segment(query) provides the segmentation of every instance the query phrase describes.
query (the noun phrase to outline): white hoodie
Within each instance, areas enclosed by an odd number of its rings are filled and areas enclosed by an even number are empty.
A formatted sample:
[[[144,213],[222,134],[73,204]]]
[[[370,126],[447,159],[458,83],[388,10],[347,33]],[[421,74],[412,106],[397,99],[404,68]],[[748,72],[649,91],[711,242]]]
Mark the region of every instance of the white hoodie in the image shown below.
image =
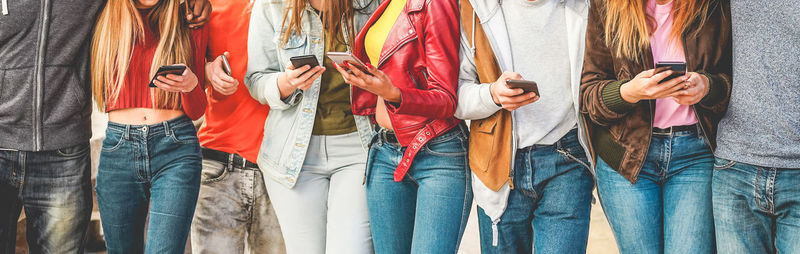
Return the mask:
[[[489,91],[489,85],[480,83],[474,61],[475,47],[469,43],[474,40],[474,34],[468,34],[462,29],[458,99],[458,105],[455,115],[458,119],[470,120],[485,119],[501,109],[494,102]],[[585,34],[588,16],[589,0],[560,0],[566,3],[565,13],[571,73],[570,82],[577,119],[581,119],[579,107],[579,91],[585,47]],[[480,19],[481,25],[492,48],[501,71],[514,71],[510,42],[503,13],[501,9],[502,0],[470,0],[475,16]],[[476,204],[482,208],[492,221],[493,246],[497,246],[497,225],[507,206],[510,189],[508,182],[496,192],[486,186],[473,174],[472,185]],[[587,154],[587,158],[590,158],[585,128],[582,121],[578,121],[580,142]],[[516,129],[512,127],[513,136],[513,154],[517,150]],[[512,153],[512,167],[514,158]],[[593,172],[594,166],[590,166]]]

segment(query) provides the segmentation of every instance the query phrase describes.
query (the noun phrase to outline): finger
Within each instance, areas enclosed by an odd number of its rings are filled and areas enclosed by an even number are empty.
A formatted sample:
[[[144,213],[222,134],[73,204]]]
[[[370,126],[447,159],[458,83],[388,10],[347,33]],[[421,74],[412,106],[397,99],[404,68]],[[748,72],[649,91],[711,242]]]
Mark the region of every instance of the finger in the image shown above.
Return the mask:
[[[172,74],[168,74],[164,77],[166,78],[173,81],[178,82],[182,82],[185,78],[184,76]]]
[[[508,79],[521,80],[523,79],[521,75],[520,74],[515,72],[510,72],[512,73],[509,73]]]
[[[312,69],[308,71],[307,71],[298,77],[298,79],[304,82],[307,81],[312,81],[314,80],[310,78],[312,77],[317,74],[317,73],[322,72],[321,69],[323,67],[317,66]],[[309,68],[307,64],[304,68],[307,69]]]
[[[650,79],[651,79],[657,82],[660,82],[667,77],[673,74],[675,72],[671,70],[667,70],[665,71],[664,71],[651,75]]]
[[[685,95],[687,90],[683,84],[684,83],[679,83],[679,84],[672,87],[659,93],[656,97],[659,98],[664,98],[669,97],[675,95],[679,95],[683,93]]]
[[[181,92],[181,90],[171,85],[165,83],[158,80],[154,80],[153,83],[159,88],[169,92]]]
[[[287,70],[293,70],[297,67],[293,66],[294,65],[290,62],[289,62],[285,65]]]
[[[236,81],[236,79],[228,75],[223,72],[220,72],[219,77],[221,80],[226,82],[227,83],[232,83]]]
[[[514,104],[523,102],[534,98],[535,96],[535,94],[531,92],[526,94],[510,97],[507,97],[507,98],[506,102],[509,103],[514,103]]]
[[[355,66],[348,63],[346,63],[346,67],[356,76],[361,77],[365,75],[363,71],[359,68]]]
[[[511,97],[520,95],[524,93],[524,90],[520,88],[515,88],[513,89],[506,86],[504,86],[498,91],[498,95],[502,96]]]
[[[165,84],[172,86],[176,86],[178,82],[175,81],[170,79],[163,76],[158,76],[156,79],[156,81],[159,81]]]
[[[202,15],[206,2],[205,0],[195,0],[191,1],[192,4],[193,5],[189,7],[192,9],[190,14],[189,14],[192,18],[193,19]]]

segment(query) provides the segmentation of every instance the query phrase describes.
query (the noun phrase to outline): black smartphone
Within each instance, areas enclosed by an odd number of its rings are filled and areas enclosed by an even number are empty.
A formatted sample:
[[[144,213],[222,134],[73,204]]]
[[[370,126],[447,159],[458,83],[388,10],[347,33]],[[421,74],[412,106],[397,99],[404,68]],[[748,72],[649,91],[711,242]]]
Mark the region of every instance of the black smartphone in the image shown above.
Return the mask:
[[[656,64],[656,72],[659,73],[668,70],[673,70],[673,74],[672,74],[660,82],[665,82],[678,77],[685,75],[686,71],[686,62],[668,61],[661,61]]]
[[[149,87],[157,87],[154,83],[154,82],[158,76],[165,76],[169,74],[180,75],[182,75],[185,70],[186,70],[186,66],[184,65],[166,65],[159,67],[159,68],[157,72],[152,78],[149,84]]]
[[[223,70],[228,76],[232,76],[232,72],[230,64],[227,57],[223,54],[221,55],[222,61],[222,66]]]
[[[507,80],[506,83],[509,88],[515,89],[519,88],[523,90],[525,94],[526,93],[533,92],[537,95],[539,95],[538,85],[537,83],[533,81],[523,80]]]
[[[306,65],[309,65],[310,69],[320,65],[318,61],[314,55],[303,55],[301,56],[295,56],[290,58],[290,60],[292,64],[295,68],[299,68]]]

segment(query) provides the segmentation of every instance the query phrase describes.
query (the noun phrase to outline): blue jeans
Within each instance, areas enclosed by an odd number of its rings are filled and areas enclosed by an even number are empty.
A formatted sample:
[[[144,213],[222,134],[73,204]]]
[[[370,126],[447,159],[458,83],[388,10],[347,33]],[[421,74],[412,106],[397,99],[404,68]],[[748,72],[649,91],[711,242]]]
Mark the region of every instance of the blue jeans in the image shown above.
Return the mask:
[[[713,168],[713,156],[704,139],[693,131],[680,131],[670,135],[653,134],[647,155],[636,183],[631,183],[599,158],[597,165],[598,191],[602,206],[614,234],[621,253],[713,253],[715,249],[714,242],[714,223],[712,215],[711,184]]]
[[[154,125],[125,125],[109,122],[100,157],[96,188],[101,217],[108,253],[183,253],[197,201],[202,169],[202,156],[195,129],[188,117],[184,116]],[[147,241],[143,247],[145,232],[145,221],[149,214]]]
[[[397,253],[456,253],[471,209],[472,195],[467,159],[467,144],[466,127],[461,125],[429,141],[416,156],[407,174],[401,182],[394,182],[393,173],[406,149],[394,143],[389,143],[379,137],[371,146],[367,166],[367,202],[373,239],[376,253],[380,254]]]
[[[592,194],[594,182],[585,153],[578,140],[577,130],[572,130],[554,145],[536,145],[517,150],[513,172],[514,189],[510,191],[507,207],[498,224],[497,246],[492,246],[493,240],[492,221],[480,207],[478,214],[482,253],[532,253],[533,249],[538,253],[585,253],[588,239]]]
[[[84,253],[84,240],[92,209],[90,148],[88,143],[51,151],[34,152],[0,149],[0,253],[15,253],[17,222],[22,208],[25,207],[28,249],[30,253]]]
[[[761,167],[733,161],[717,158],[713,178],[713,194],[714,216],[716,228],[717,246],[720,253],[800,253],[800,168],[790,169]]]

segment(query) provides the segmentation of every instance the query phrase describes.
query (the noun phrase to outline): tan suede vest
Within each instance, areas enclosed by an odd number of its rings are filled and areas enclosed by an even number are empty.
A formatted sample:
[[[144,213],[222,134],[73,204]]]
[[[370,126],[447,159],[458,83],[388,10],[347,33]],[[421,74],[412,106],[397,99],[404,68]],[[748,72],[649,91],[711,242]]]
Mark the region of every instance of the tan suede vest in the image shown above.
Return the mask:
[[[510,179],[513,149],[511,112],[506,110],[501,110],[484,119],[471,121],[469,143],[469,161],[472,172],[490,189],[497,191]],[[494,83],[503,74],[498,64],[492,49],[469,0],[461,0],[461,23],[466,34],[469,42],[475,49],[474,59],[480,82],[486,84]],[[512,189],[513,182],[509,182]]]

